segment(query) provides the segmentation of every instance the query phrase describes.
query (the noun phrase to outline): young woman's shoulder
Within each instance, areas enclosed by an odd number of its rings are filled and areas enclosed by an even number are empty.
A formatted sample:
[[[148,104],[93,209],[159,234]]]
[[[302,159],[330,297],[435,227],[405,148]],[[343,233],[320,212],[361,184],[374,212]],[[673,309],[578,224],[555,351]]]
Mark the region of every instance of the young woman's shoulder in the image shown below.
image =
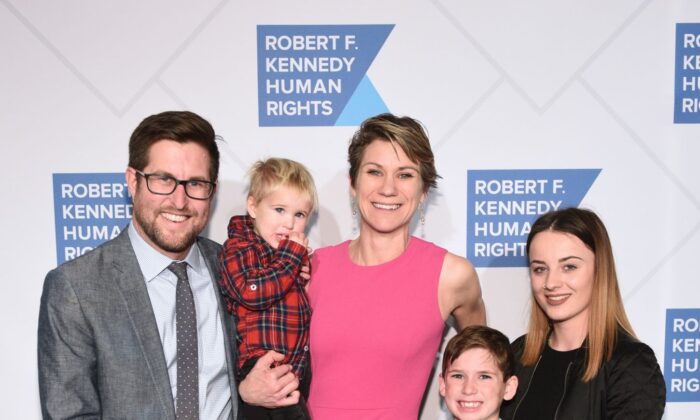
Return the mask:
[[[615,368],[624,370],[629,368],[638,369],[648,369],[653,370],[658,369],[658,363],[652,348],[645,343],[629,335],[621,330],[618,334],[617,340],[611,361]]]
[[[512,348],[514,352],[521,354],[523,349],[525,345],[525,341],[527,336],[525,333],[524,335],[522,335],[516,339],[511,343],[511,348]]]
[[[648,345],[624,333],[618,334],[618,340],[611,360],[605,363],[608,401],[607,410],[610,418],[630,418],[659,419],[663,415],[665,404],[666,389],[664,379],[653,351]]]

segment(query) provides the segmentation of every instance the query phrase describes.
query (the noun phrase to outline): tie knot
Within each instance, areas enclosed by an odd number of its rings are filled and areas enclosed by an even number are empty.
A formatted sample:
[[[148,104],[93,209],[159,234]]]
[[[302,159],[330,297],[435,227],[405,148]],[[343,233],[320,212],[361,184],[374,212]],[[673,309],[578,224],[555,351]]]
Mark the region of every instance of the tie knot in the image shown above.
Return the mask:
[[[185,262],[172,262],[168,267],[168,269],[176,275],[178,279],[187,281],[188,280],[187,271],[187,263]]]

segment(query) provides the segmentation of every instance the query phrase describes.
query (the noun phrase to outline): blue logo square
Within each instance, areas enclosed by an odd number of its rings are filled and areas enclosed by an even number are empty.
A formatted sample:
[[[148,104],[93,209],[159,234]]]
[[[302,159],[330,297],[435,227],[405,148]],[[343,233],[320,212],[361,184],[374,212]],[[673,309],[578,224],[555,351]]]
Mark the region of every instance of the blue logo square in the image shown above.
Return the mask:
[[[677,23],[676,28],[676,46],[675,79],[674,123],[700,123],[700,23]]]
[[[53,174],[54,207],[56,235],[57,263],[61,264],[85,253],[102,243],[117,236],[131,218],[133,207],[128,191],[124,173],[70,173],[70,174]]]
[[[674,309],[668,308],[666,314],[666,321],[664,375],[667,391],[667,402],[700,402],[700,373],[699,369],[700,349],[700,308]]]

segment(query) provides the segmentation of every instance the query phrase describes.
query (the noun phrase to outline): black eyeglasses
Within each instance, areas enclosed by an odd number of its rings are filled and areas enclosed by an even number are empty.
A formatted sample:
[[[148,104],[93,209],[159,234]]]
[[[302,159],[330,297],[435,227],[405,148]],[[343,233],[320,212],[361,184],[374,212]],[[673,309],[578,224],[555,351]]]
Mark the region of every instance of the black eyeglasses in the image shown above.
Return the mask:
[[[202,200],[208,199],[212,194],[216,184],[212,182],[203,180],[179,180],[173,177],[164,174],[154,173],[147,173],[134,169],[137,174],[145,178],[147,187],[151,193],[159,195],[170,195],[175,191],[178,185],[183,185],[187,196],[193,199]]]

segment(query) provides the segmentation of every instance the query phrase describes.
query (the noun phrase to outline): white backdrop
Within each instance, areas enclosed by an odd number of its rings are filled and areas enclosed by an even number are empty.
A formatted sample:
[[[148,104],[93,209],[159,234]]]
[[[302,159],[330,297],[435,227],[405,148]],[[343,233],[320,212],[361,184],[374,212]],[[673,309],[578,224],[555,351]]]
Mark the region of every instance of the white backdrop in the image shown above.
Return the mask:
[[[0,388],[4,418],[39,418],[36,355],[37,316],[44,274],[57,264],[52,174],[122,172],[127,164],[127,138],[144,116],[170,109],[190,109],[209,119],[227,143],[222,146],[221,186],[207,236],[222,242],[229,215],[244,212],[244,172],[255,159],[279,155],[303,162],[314,173],[322,209],[309,234],[314,248],[352,237],[352,224],[347,188],[346,149],[355,126],[259,127],[258,116],[256,25],[392,24],[396,25],[367,73],[391,113],[414,116],[427,125],[442,178],[426,214],[425,238],[466,257],[467,170],[597,168],[602,170],[581,204],[600,213],[611,234],[627,311],[639,337],[652,346],[664,366],[666,308],[700,308],[700,279],[694,267],[700,253],[700,130],[693,124],[673,124],[676,23],[700,21],[700,1],[682,0],[398,1],[169,1],[0,0],[0,124],[4,151],[0,156],[4,188],[0,224],[4,239],[0,247],[4,271],[0,307],[3,341],[0,351]],[[525,268],[483,268],[478,268],[490,323],[513,339],[524,332],[529,282]],[[668,402],[665,419],[697,419],[698,402]],[[431,386],[422,419],[442,419],[435,385]],[[700,402],[697,389],[689,397]]]

